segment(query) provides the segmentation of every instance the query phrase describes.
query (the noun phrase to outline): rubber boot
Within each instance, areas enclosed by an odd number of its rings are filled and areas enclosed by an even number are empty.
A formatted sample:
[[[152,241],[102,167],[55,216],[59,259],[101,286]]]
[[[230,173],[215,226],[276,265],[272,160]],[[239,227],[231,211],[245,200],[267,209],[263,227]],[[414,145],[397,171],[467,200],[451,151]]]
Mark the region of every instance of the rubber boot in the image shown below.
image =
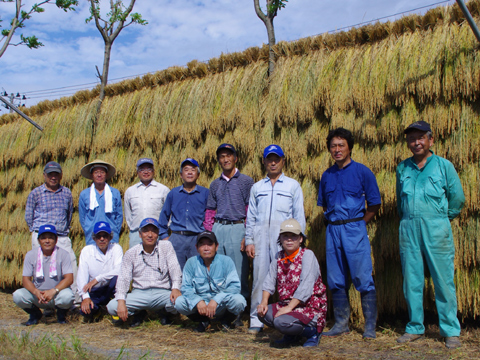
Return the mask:
[[[340,335],[349,332],[349,328],[348,326],[350,314],[350,306],[346,290],[337,290],[332,292],[332,299],[334,311],[335,324],[328,332],[324,332],[323,335],[332,337]]]
[[[58,307],[56,307],[57,321],[60,324],[66,324],[66,314],[68,311],[68,309],[62,309]]]
[[[219,319],[221,323],[222,329],[223,331],[227,331],[231,329],[232,329],[232,322],[235,320],[236,316],[236,315],[232,313],[227,310],[223,316]]]
[[[275,346],[282,347],[286,347],[293,344],[297,343],[300,339],[300,336],[298,335],[284,335],[281,339],[277,340],[274,341]]]
[[[193,321],[199,323],[197,327],[194,330],[194,332],[205,332],[207,328],[210,324],[210,320],[208,317],[199,315],[198,312],[193,314],[187,315],[188,318]]]
[[[376,332],[375,332],[377,316],[377,307],[376,290],[371,291],[367,292],[361,294],[361,301],[363,313],[365,320],[365,327],[363,335],[364,339],[376,339]]]
[[[303,347],[314,347],[318,346],[321,336],[322,335],[317,332],[317,327],[305,327],[301,335],[302,337],[306,337],[307,339],[303,345]]]
[[[27,308],[23,309],[24,311],[30,315],[29,319],[25,324],[25,326],[28,326],[37,325],[39,321],[42,317],[42,311],[36,306],[31,307],[33,308]]]

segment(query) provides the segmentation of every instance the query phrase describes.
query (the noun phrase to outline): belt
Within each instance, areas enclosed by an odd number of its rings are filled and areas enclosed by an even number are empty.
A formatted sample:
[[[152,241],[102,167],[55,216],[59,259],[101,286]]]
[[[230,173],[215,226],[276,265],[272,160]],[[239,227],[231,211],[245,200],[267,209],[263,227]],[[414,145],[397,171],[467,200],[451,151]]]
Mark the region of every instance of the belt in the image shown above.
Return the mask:
[[[215,222],[224,225],[237,224],[241,224],[245,222],[245,220],[244,219],[238,220],[233,220],[235,221],[230,220],[220,219],[216,219]]]
[[[363,221],[363,217],[360,217],[358,218],[349,219],[345,220],[329,221],[328,219],[324,218],[324,221],[325,225],[341,225],[353,222]]]
[[[197,235],[200,233],[189,231],[172,231],[172,233],[179,234],[179,235],[192,236]]]

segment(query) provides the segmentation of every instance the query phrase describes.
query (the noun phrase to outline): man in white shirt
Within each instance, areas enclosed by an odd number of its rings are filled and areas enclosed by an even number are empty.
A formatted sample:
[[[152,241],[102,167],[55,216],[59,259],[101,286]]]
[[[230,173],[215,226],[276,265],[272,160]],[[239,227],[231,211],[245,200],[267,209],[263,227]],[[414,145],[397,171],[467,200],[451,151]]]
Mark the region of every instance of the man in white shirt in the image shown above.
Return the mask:
[[[153,180],[154,174],[154,164],[152,159],[148,158],[142,158],[138,160],[136,167],[140,182],[128,188],[125,193],[124,197],[125,217],[130,230],[129,237],[130,237],[129,248],[141,243],[142,241],[139,235],[139,226],[141,221],[146,218],[153,218],[158,219],[167,195],[170,189],[164,185]]]
[[[100,221],[95,224],[93,235],[92,235],[95,245],[88,245],[83,248],[80,257],[80,264],[77,277],[77,281],[78,293],[82,300],[80,312],[86,322],[92,322],[98,318],[100,305],[107,305],[110,300],[114,297],[116,284],[120,269],[123,256],[123,249],[119,244],[110,242],[113,237],[110,226],[108,222]]]

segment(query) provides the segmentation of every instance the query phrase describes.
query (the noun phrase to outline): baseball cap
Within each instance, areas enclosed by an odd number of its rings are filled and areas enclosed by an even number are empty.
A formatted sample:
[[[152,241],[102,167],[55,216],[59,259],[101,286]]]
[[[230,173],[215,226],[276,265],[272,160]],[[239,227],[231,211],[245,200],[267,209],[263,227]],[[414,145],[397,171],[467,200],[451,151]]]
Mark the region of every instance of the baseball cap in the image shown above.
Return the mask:
[[[47,174],[53,172],[62,173],[62,169],[60,165],[56,162],[55,161],[51,161],[47,163],[44,168],[44,173]]]
[[[292,218],[287,220],[283,221],[280,226],[280,230],[279,234],[286,233],[292,233],[297,235],[301,235],[300,234],[304,236],[302,232],[301,226],[298,221]]]
[[[418,121],[409,125],[404,131],[405,134],[409,133],[410,131],[417,130],[425,132],[431,131],[431,127],[430,126],[427,122],[423,121]]]
[[[216,153],[217,157],[219,153],[222,149],[226,149],[232,151],[234,155],[238,155],[237,154],[235,147],[233,145],[225,143],[223,143],[218,147],[216,151]]]
[[[284,157],[284,153],[280,146],[273,144],[268,146],[264,149],[263,156],[263,158],[266,158],[269,154],[273,154],[272,153],[277,155],[280,157]]]
[[[138,160],[136,165],[137,171],[139,167],[144,164],[152,164],[150,165],[154,166],[154,163],[152,159],[150,158],[142,158]]]
[[[102,221],[95,223],[93,233],[96,235],[101,232],[105,232],[111,234],[111,228],[108,222]]]
[[[199,164],[195,159],[191,158],[187,158],[181,162],[181,168],[182,168],[187,164],[189,163],[199,168]]]
[[[196,244],[203,238],[207,238],[211,240],[215,243],[218,244],[218,242],[216,236],[213,232],[209,231],[203,231],[202,233],[198,234],[196,242]]]
[[[45,225],[40,226],[38,232],[38,236],[39,236],[45,233],[51,233],[57,236],[57,232],[55,226],[47,224]]]
[[[152,225],[156,227],[158,230],[160,227],[160,226],[157,220],[153,218],[145,218],[140,224],[139,229],[141,229],[147,226],[148,225]]]

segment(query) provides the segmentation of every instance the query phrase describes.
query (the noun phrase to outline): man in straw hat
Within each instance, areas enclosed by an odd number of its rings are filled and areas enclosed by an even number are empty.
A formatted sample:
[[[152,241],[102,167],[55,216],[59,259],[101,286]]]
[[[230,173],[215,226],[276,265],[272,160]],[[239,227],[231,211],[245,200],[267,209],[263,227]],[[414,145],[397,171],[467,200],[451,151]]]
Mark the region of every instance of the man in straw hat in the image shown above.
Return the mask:
[[[204,231],[197,236],[196,247],[199,255],[190,258],[184,267],[182,283],[182,295],[176,300],[175,307],[179,313],[188,316],[191,320],[199,322],[196,332],[204,332],[209,324],[210,320],[215,318],[221,321],[223,330],[231,329],[231,322],[242,312],[246,305],[246,300],[240,293],[240,281],[233,261],[228,257],[217,253],[219,244],[214,233],[209,231]]]
[[[62,168],[57,162],[51,161],[45,165],[43,173],[44,180],[44,184],[32,190],[27,199],[25,213],[25,220],[32,234],[32,249],[39,247],[38,236],[38,230],[41,225],[48,224],[55,226],[57,233],[57,246],[63,249],[69,253],[75,279],[77,270],[77,263],[76,256],[72,248],[72,242],[68,235],[71,224],[73,209],[73,200],[71,191],[60,184],[62,177]],[[76,284],[72,283],[72,290],[75,295],[76,289]]]
[[[444,337],[447,348],[457,348],[462,345],[459,339],[460,325],[457,316],[457,304],[454,280],[454,261],[455,249],[450,221],[458,216],[464,205],[465,199],[459,176],[451,162],[434,154],[430,149],[434,143],[430,125],[423,121],[418,121],[405,128],[407,146],[413,155],[399,164],[396,171],[397,187],[397,207],[400,218],[399,235],[400,255],[404,279],[403,288],[409,314],[409,321],[404,335],[396,340],[400,343],[410,342],[423,338],[425,333],[423,307],[424,271],[424,259],[427,263],[434,285],[437,310],[439,317],[440,334]]]
[[[198,255],[195,245],[198,234],[205,230],[203,224],[209,191],[207,188],[197,185],[197,180],[200,174],[200,168],[198,162],[190,157],[181,162],[180,171],[180,175],[183,181],[183,185],[174,188],[168,194],[159,219],[160,229],[160,239],[164,240],[168,240],[172,243],[182,270],[188,258]],[[169,227],[172,235],[168,236]]]
[[[148,158],[140,158],[136,165],[137,172],[140,182],[128,188],[125,193],[124,198],[124,208],[126,221],[130,230],[129,235],[129,248],[141,243],[141,239],[138,231],[140,222],[145,218],[149,217],[158,219],[167,195],[169,192],[169,188],[162,184],[157,182],[153,179],[154,175],[154,164],[152,159]]]
[[[111,164],[100,160],[96,160],[84,166],[81,170],[82,176],[88,179],[93,180],[93,184],[88,188],[82,191],[79,198],[79,215],[80,223],[84,231],[86,243],[88,245],[95,245],[93,238],[93,231],[95,223],[102,221],[108,222],[110,224],[113,234],[112,242],[119,243],[119,235],[123,221],[123,217],[122,204],[120,192],[116,189],[112,188],[107,184],[107,180],[111,179],[115,174],[116,170]]]
[[[249,333],[256,334],[263,330],[263,323],[258,319],[257,308],[262,301],[263,289],[263,284],[268,272],[270,264],[275,257],[280,248],[277,242],[281,223],[290,218],[294,218],[299,222],[304,234],[306,224],[303,203],[303,194],[300,184],[295,180],[284,175],[283,170],[285,163],[285,156],[280,146],[271,144],[265,148],[263,154],[263,160],[267,173],[266,177],[253,185],[251,190],[248,209],[245,239],[247,255],[253,259],[253,286],[251,298],[250,323]]]
[[[117,281],[115,298],[108,303],[107,308],[109,313],[113,316],[118,316],[124,323],[130,316],[134,316],[131,327],[138,327],[146,316],[146,310],[151,310],[160,314],[162,325],[172,322],[165,318],[165,313],[176,314],[174,305],[177,298],[181,295],[180,291],[182,274],[175,252],[171,243],[167,241],[158,241],[159,225],[156,219],[146,218],[141,222],[139,232],[143,242],[128,250],[123,257],[120,274]],[[127,294],[133,279],[132,292]]]
[[[361,293],[361,301],[365,324],[363,339],[376,339],[376,329],[377,310],[376,291],[372,274],[373,270],[371,256],[371,248],[367,232],[366,224],[372,219],[380,208],[381,197],[374,173],[364,165],[353,161],[351,157],[354,141],[352,133],[344,128],[338,128],[330,131],[327,137],[327,148],[330,152],[335,164],[324,172],[321,179],[317,205],[323,207],[326,230],[326,247],[327,281],[331,291],[335,321],[335,325],[323,336],[336,336],[349,332],[349,324],[350,306],[348,298],[349,283],[348,278],[349,272],[355,288]]]

